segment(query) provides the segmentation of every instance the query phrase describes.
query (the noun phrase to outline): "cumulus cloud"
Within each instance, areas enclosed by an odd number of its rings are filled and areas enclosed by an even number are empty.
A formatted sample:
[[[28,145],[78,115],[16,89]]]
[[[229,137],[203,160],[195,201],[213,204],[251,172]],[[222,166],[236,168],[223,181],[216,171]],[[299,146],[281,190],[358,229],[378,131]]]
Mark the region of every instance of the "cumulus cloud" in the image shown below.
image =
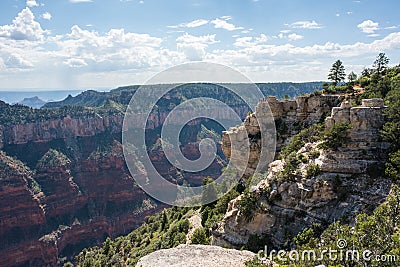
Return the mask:
[[[238,27],[231,23],[228,22],[226,22],[232,18],[228,16],[223,16],[223,17],[212,20],[211,23],[214,24],[214,28],[219,28],[224,29],[230,31],[237,30],[241,30],[245,28],[241,27]]]
[[[303,36],[295,33],[291,33],[293,34],[290,34],[287,36],[289,40],[294,41],[299,40],[303,38]]]
[[[29,61],[23,58],[21,55],[17,54],[12,54],[7,57],[6,57],[5,61],[3,58],[4,63],[7,68],[23,69],[32,68],[33,66],[33,64]]]
[[[266,34],[262,34],[258,37],[242,37],[236,38],[234,45],[238,47],[249,47],[265,43],[269,40],[268,36],[264,35]]]
[[[361,31],[365,33],[372,34],[377,30],[379,29],[379,23],[371,20],[366,20],[356,26],[361,30]]]
[[[27,0],[26,2],[26,6],[30,7],[34,7],[39,6],[37,2],[34,0]]]
[[[185,33],[184,35],[180,36],[176,39],[177,45],[177,49],[185,55],[188,60],[192,60],[196,61],[198,60],[202,60],[204,56],[209,45],[219,42],[215,40],[216,35],[214,33],[213,35],[195,36]]]
[[[298,21],[291,24],[285,24],[291,28],[295,28],[310,29],[318,29],[323,27],[322,25],[313,20],[314,21]]]
[[[163,66],[174,63],[173,52],[167,50],[160,47],[162,42],[161,38],[151,36],[148,34],[142,34],[127,32],[123,29],[112,29],[104,34],[93,31],[82,29],[75,24],[71,29],[70,33],[55,41],[60,49],[57,53],[64,58],[63,64],[72,67],[79,67],[86,66],[91,71],[110,71],[124,69],[145,69],[151,66]],[[179,56],[174,57],[179,58]]]
[[[13,21],[12,24],[0,26],[0,37],[9,38],[15,40],[25,40],[34,41],[43,40],[45,34],[50,33],[42,29],[40,24],[36,21],[34,16],[30,9],[27,7],[21,11]]]
[[[42,18],[47,20],[51,20],[52,16],[49,12],[46,12],[42,14]]]

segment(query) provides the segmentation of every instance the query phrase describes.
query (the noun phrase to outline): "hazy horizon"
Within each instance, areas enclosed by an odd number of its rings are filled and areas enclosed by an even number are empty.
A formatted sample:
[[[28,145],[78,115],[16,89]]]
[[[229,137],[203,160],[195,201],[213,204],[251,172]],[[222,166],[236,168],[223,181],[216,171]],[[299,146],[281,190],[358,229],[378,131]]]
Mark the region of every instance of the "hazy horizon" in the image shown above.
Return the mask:
[[[304,81],[326,80],[329,69],[337,59],[342,60],[347,74],[352,71],[359,75],[363,68],[371,66],[378,53],[385,52],[392,67],[400,62],[400,20],[398,13],[400,2],[393,0],[383,1],[348,0],[339,2],[311,0],[307,2],[253,0],[229,1],[196,0],[190,1],[175,0],[163,2],[147,0],[120,0],[116,1],[82,0],[51,1],[47,0],[2,0],[0,4],[0,76],[2,89],[14,88],[114,88],[116,84],[142,84],[157,73],[175,65],[196,61],[212,62],[226,65],[238,70],[255,82]]]

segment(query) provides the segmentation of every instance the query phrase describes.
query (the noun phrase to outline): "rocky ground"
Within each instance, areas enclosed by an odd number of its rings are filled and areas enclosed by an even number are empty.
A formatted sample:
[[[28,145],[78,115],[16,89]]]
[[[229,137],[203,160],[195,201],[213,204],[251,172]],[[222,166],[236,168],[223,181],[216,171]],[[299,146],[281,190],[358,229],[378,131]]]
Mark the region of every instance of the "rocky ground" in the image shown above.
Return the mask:
[[[139,267],[155,267],[159,266],[180,267],[192,266],[193,267],[213,267],[217,266],[222,267],[230,267],[232,266],[241,267],[245,266],[244,262],[253,258],[255,254],[249,251],[240,251],[232,249],[226,249],[218,246],[196,245],[181,245],[177,247],[169,249],[165,249],[154,252],[140,259],[136,266]]]

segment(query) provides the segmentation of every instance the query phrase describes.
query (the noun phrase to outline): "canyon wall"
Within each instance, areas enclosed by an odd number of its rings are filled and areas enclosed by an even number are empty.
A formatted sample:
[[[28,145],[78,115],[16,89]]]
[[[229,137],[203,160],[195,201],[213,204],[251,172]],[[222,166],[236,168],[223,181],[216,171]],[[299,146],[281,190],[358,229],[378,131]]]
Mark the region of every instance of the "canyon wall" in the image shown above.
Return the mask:
[[[391,181],[382,176],[383,165],[389,144],[381,140],[380,131],[384,122],[384,116],[383,112],[385,108],[381,99],[364,99],[361,106],[353,107],[346,100],[338,107],[333,107],[331,115],[325,119],[325,125],[327,129],[338,123],[346,122],[351,125],[347,136],[337,148],[325,148],[320,145],[323,141],[307,143],[296,152],[287,158],[274,161],[269,164],[268,172],[264,174],[264,179],[246,195],[241,195],[230,202],[224,218],[212,232],[212,244],[239,248],[246,244],[251,236],[264,236],[268,241],[266,245],[278,248],[290,245],[294,236],[306,227],[311,227],[318,225],[323,228],[335,221],[352,221],[355,215],[361,212],[370,212],[384,201],[391,187]],[[249,198],[250,194],[253,198],[250,215],[245,216],[240,208],[241,198]],[[321,120],[315,115],[293,112],[291,116],[317,121]],[[278,116],[283,113],[284,109],[278,108],[273,112]],[[289,163],[294,164],[295,168],[292,172],[287,167]],[[313,114],[321,114],[324,112],[316,110]],[[225,146],[223,141],[223,150],[229,149]]]
[[[160,211],[167,206],[150,199],[136,184],[126,167],[122,152],[121,137],[123,116],[86,117],[76,118],[68,116],[60,119],[13,125],[0,127],[0,147],[6,154],[2,154],[0,162],[6,164],[11,172],[2,172],[3,164],[0,168],[1,175],[0,194],[1,205],[0,210],[0,266],[53,266],[60,265],[85,247],[98,245],[107,237],[114,237],[128,233],[141,224],[145,217]],[[217,158],[203,174],[182,173],[170,164],[160,147],[149,150],[149,157],[162,176],[180,183],[184,181],[200,186],[205,176],[218,177],[225,162]],[[195,158],[200,156],[197,144],[198,134],[204,121],[196,120],[189,123],[188,140],[182,147],[183,154],[190,158]],[[147,126],[150,138],[157,138],[158,132],[168,113],[151,113]],[[235,108],[242,118],[248,113],[248,107],[240,106]],[[133,127],[140,125],[139,117],[131,122]],[[222,118],[227,111],[217,110]],[[219,154],[223,154],[218,144]]]
[[[85,247],[101,243],[108,236],[113,238],[122,234],[126,234],[136,227],[140,225],[145,217],[161,210],[166,206],[151,200],[136,184],[125,168],[123,157],[114,155],[104,155],[100,158],[90,158],[74,165],[62,154],[51,150],[44,155],[47,159],[41,159],[34,173],[21,162],[3,154],[0,155],[0,198],[2,204],[0,208],[1,223],[0,232],[0,266],[56,266]]]
[[[263,169],[272,159],[263,158],[260,163],[260,154],[262,146],[261,139],[270,143],[269,135],[276,133],[276,140],[275,144],[264,144],[264,148],[279,151],[282,146],[288,144],[292,136],[296,134],[303,128],[319,122],[330,113],[331,109],[339,105],[344,96],[337,95],[313,95],[311,96],[300,96],[292,100],[279,100],[275,97],[268,97],[260,100],[253,113],[248,115],[244,120],[243,124],[222,132],[222,151],[228,159],[231,159],[232,142],[236,143],[237,147],[247,146],[247,142],[250,142],[250,149],[248,162],[244,177],[248,179],[255,171],[259,163],[259,169]],[[263,125],[264,131],[260,131],[260,127],[259,123],[268,123],[275,120],[276,131],[269,132],[271,125]],[[260,138],[261,134],[267,138]],[[273,118],[270,118],[272,114]]]

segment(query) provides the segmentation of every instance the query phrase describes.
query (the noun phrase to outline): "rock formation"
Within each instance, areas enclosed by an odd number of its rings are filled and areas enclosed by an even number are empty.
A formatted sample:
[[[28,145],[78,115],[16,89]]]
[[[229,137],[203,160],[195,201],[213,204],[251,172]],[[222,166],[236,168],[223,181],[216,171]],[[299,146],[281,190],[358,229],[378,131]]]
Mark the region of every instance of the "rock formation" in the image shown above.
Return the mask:
[[[223,220],[213,232],[212,244],[222,246],[226,245],[239,248],[246,244],[249,238],[256,235],[266,236],[270,243],[265,245],[281,248],[284,244],[289,245],[292,238],[305,227],[311,227],[316,224],[324,227],[336,220],[351,220],[358,212],[370,212],[385,199],[392,183],[387,179],[380,176],[386,150],[389,144],[382,141],[379,132],[384,122],[383,103],[382,99],[363,99],[361,107],[352,107],[349,102],[344,102],[338,107],[333,107],[331,116],[325,119],[325,126],[328,128],[335,124],[342,122],[350,123],[352,127],[349,131],[348,142],[344,143],[337,149],[322,149],[320,145],[321,141],[313,143],[307,143],[289,159],[276,160],[270,164],[264,179],[249,194],[253,196],[255,200],[251,216],[245,217],[240,208],[240,200],[249,195],[242,195],[230,202],[228,209]],[[322,111],[317,108],[310,113],[305,112],[299,107],[288,116],[299,118],[307,122],[312,123],[320,121],[317,114],[322,115]],[[297,168],[292,176],[288,175],[284,168],[289,162],[295,160]],[[272,106],[272,110],[276,116],[283,116],[283,109]],[[298,103],[311,103],[303,98]],[[225,152],[230,147],[222,147]],[[224,140],[228,135],[224,134]]]
[[[72,118],[68,116],[61,119],[14,125],[0,127],[0,145],[7,155],[1,156],[10,161],[12,156],[24,161],[9,166],[22,166],[23,172],[19,171],[13,176],[5,175],[0,191],[3,207],[0,211],[1,220],[0,235],[0,266],[9,266],[19,264],[27,264],[33,266],[56,265],[59,258],[71,257],[85,247],[100,244],[107,236],[112,237],[125,234],[140,225],[145,216],[151,215],[167,206],[155,203],[138,187],[126,168],[120,141],[123,117],[117,116]],[[178,182],[185,180],[194,185],[200,185],[205,176],[218,176],[224,164],[224,160],[216,160],[202,175],[187,173],[181,173],[168,162],[161,147],[149,150],[149,157],[162,175]],[[183,145],[182,150],[184,154],[195,158],[200,155],[196,143],[197,137],[202,121],[193,121],[189,127],[188,134],[189,142]],[[158,113],[148,127],[149,137],[157,137],[158,128],[166,116]],[[243,108],[242,113],[247,114]]]
[[[140,259],[136,266],[141,267],[167,266],[180,267],[188,266],[209,267],[219,266],[224,267],[228,267],[232,266],[243,267],[245,266],[244,262],[252,259],[255,255],[254,253],[245,250],[241,251],[223,248],[217,246],[197,245],[180,245],[175,248],[158,250]]]
[[[100,158],[93,155],[77,164],[73,164],[66,156],[56,150],[50,150],[42,158],[37,165],[36,174],[28,169],[23,163],[5,155],[1,151],[0,158],[0,198],[2,204],[0,210],[1,221],[0,234],[0,266],[27,265],[32,266],[57,265],[60,257],[70,257],[85,247],[100,243],[108,236],[113,238],[126,233],[139,226],[145,217],[153,214],[163,209],[165,205],[155,204],[147,196],[135,183],[128,173],[124,166],[124,160],[121,154],[114,153],[107,156],[103,153]],[[114,151],[122,150],[121,145],[116,144]]]
[[[259,163],[261,170],[264,166],[263,162],[267,163],[272,160],[268,158],[263,158],[260,163],[260,154],[262,146],[260,137],[262,133],[267,141],[272,139],[267,136],[275,133],[275,131],[265,133],[271,130],[271,125],[264,125],[264,131],[260,131],[260,126],[258,120],[263,123],[268,123],[275,120],[275,124],[277,137],[276,143],[263,144],[263,147],[271,150],[275,150],[275,145],[278,152],[282,145],[286,144],[290,141],[290,137],[297,133],[304,127],[317,123],[329,113],[333,107],[337,106],[343,98],[341,95],[318,95],[314,96],[300,96],[293,100],[279,100],[275,97],[269,97],[260,100],[253,113],[248,115],[244,121],[243,125],[232,128],[222,133],[222,149],[227,158],[231,159],[232,141],[239,147],[247,146],[250,141],[250,149],[247,169],[245,173],[245,177],[251,176],[255,171]],[[243,158],[233,159],[235,160],[246,160]],[[273,119],[269,118],[272,113]]]

